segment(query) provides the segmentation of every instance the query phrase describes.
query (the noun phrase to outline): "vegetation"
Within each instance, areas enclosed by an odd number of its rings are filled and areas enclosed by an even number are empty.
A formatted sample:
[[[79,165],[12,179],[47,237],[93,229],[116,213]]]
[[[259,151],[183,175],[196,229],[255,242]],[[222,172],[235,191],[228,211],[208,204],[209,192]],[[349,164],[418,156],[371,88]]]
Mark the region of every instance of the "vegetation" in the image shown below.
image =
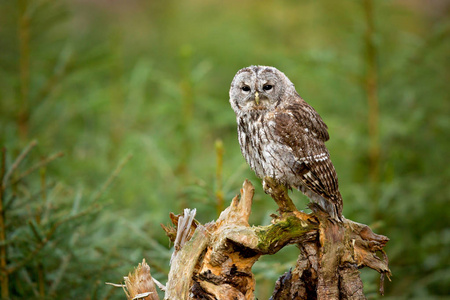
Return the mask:
[[[164,283],[167,276],[171,247],[158,223],[168,223],[168,212],[180,213],[184,207],[196,208],[199,220],[204,223],[216,218],[218,213],[238,192],[245,178],[249,178],[257,188],[250,224],[267,225],[277,205],[262,192],[259,182],[242,158],[237,140],[235,118],[228,102],[228,88],[236,70],[252,64],[273,65],[287,74],[303,98],[320,113],[329,127],[331,139],[328,146],[339,176],[345,216],[370,226],[374,231],[391,239],[386,248],[391,262],[392,282],[385,283],[386,298],[431,298],[450,295],[450,233],[447,208],[450,192],[450,168],[448,164],[450,116],[450,38],[449,7],[446,1],[363,1],[232,1],[220,2],[201,0],[179,1],[74,1],[19,0],[0,2],[0,142],[3,149],[0,237],[0,265],[2,272],[2,296],[17,299],[25,297],[52,298],[124,299],[123,292],[103,283],[117,282],[145,257],[152,269],[152,276]],[[254,265],[259,299],[268,299],[277,278],[295,264],[297,248],[289,247],[276,255],[262,259]],[[378,273],[362,271],[366,295],[377,299]],[[293,196],[298,207],[306,207],[307,199],[294,191]]]

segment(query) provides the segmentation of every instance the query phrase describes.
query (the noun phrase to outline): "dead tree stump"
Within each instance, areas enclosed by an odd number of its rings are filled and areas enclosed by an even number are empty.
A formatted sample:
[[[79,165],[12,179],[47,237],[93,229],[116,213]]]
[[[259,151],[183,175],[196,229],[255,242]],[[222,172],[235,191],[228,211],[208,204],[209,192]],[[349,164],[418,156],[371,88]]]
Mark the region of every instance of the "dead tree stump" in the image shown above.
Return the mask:
[[[175,244],[175,250],[165,291],[165,299],[175,300],[182,299],[254,299],[255,280],[251,268],[261,255],[274,254],[287,245],[295,244],[301,251],[294,269],[284,274],[278,279],[271,299],[366,299],[363,293],[363,285],[360,279],[358,269],[368,266],[381,274],[380,290],[381,294],[385,275],[390,276],[387,257],[382,249],[389,239],[384,236],[375,234],[368,226],[344,219],[343,223],[332,223],[319,207],[312,205],[313,214],[307,214],[297,210],[285,190],[268,180],[271,194],[279,206],[279,215],[273,215],[272,224],[267,226],[250,226],[248,222],[255,188],[246,179],[240,194],[233,199],[230,206],[224,210],[216,221],[202,225],[190,218],[191,222],[186,222],[187,216],[171,214],[171,220],[176,227],[162,226],[168,236]],[[154,294],[141,299],[157,299]],[[378,258],[377,252],[383,253],[383,258]]]

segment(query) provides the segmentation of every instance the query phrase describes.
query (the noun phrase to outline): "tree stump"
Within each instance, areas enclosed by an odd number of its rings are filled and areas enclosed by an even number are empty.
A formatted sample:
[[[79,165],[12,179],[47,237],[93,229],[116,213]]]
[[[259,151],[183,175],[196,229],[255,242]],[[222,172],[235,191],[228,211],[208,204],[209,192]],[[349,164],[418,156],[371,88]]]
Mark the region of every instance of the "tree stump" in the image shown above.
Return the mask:
[[[287,194],[287,190],[268,180],[266,183],[271,190],[271,195],[279,206],[279,215],[273,215],[272,224],[265,226],[250,226],[248,222],[254,193],[254,186],[246,179],[240,194],[233,199],[230,206],[224,210],[216,221],[202,225],[193,220],[193,213],[185,211],[185,215],[171,215],[172,222],[176,227],[162,226],[168,236],[176,244],[165,292],[165,299],[254,299],[255,279],[251,270],[253,265],[261,255],[273,254],[289,244],[295,244],[301,250],[295,268],[284,274],[278,279],[271,299],[365,299],[358,269],[366,266],[381,273],[380,290],[381,294],[385,275],[390,276],[387,257],[382,249],[389,239],[384,236],[375,234],[367,225],[357,223],[346,219],[341,223],[331,222],[319,206],[311,205],[314,214],[308,214],[298,211]],[[159,299],[154,294],[146,296],[141,299]],[[378,258],[377,252],[383,253],[383,258]],[[131,294],[128,299],[134,299]]]

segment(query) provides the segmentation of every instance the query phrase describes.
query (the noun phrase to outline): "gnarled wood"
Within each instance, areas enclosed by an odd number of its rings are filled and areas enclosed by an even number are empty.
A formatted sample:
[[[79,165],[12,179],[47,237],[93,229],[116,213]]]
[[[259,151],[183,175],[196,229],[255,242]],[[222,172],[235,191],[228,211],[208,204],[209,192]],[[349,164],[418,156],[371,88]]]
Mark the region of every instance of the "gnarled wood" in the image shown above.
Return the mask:
[[[243,185],[240,196],[235,197],[228,208],[223,211],[217,221],[202,225],[191,218],[189,224],[180,221],[184,216],[171,214],[172,223],[178,228],[162,226],[173,242],[178,234],[178,230],[184,230],[184,239],[189,240],[183,245],[178,245],[173,259],[166,289],[165,299],[254,299],[255,280],[251,268],[261,255],[273,254],[289,244],[296,244],[300,252],[295,268],[282,275],[277,282],[272,299],[365,299],[358,269],[367,266],[385,275],[390,276],[387,258],[381,259],[376,255],[376,251],[382,251],[389,238],[373,233],[368,226],[345,219],[341,222],[332,221],[319,207],[312,205],[313,214],[307,214],[297,210],[288,195],[286,190],[270,180],[265,181],[265,190],[269,192],[279,206],[280,215],[273,215],[272,224],[265,226],[250,226],[248,222],[254,191],[252,184],[246,180]]]

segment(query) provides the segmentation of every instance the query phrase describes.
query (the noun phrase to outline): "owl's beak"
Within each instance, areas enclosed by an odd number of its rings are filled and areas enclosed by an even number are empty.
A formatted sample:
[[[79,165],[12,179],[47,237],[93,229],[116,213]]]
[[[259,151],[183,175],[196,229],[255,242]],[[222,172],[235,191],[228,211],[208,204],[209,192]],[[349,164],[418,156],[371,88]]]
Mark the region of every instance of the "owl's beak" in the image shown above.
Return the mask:
[[[255,95],[255,101],[256,105],[259,105],[259,94],[256,90]]]

